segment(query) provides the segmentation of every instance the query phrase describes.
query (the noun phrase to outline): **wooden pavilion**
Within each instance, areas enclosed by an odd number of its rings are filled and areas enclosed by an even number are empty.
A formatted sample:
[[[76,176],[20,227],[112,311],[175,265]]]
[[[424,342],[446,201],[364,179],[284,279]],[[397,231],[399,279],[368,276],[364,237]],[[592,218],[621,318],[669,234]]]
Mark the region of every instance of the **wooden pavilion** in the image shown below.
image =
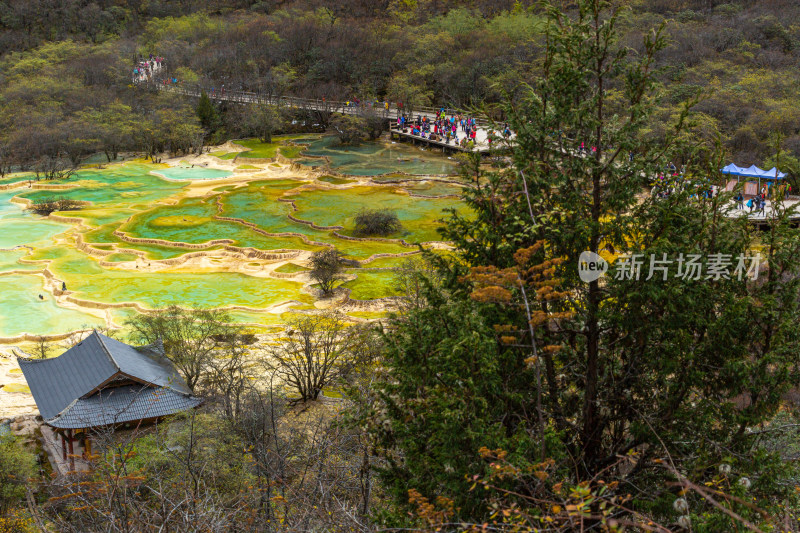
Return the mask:
[[[84,460],[91,454],[91,430],[125,427],[153,422],[160,418],[197,407],[202,400],[194,396],[171,362],[166,358],[161,344],[136,348],[113,339],[95,331],[81,342],[56,358],[38,360],[22,358],[18,361],[45,424],[61,443],[61,460],[65,465],[69,460],[69,470],[75,470],[75,443],[80,446]],[[58,454],[56,443],[53,453]]]

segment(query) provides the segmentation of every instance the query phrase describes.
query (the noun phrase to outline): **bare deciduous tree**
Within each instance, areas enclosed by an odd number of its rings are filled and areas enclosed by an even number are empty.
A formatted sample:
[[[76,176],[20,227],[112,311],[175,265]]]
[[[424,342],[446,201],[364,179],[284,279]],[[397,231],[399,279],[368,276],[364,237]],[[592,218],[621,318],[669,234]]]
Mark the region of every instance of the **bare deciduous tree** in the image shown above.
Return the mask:
[[[324,387],[342,382],[357,366],[364,364],[369,352],[366,348],[370,333],[365,328],[347,325],[343,316],[336,313],[327,313],[316,315],[300,315],[289,320],[286,333],[271,350],[272,364],[278,376],[290,389],[298,394],[300,401],[316,400]]]
[[[342,278],[343,264],[341,253],[334,248],[327,248],[323,250],[315,253],[310,258],[311,270],[309,273],[310,277],[318,284],[324,295],[329,295],[333,290],[337,282]]]
[[[35,346],[33,350],[33,357],[40,359],[47,359],[50,352],[51,347],[49,342],[46,337],[42,336],[38,336],[35,342]]]
[[[131,338],[136,342],[143,344],[152,344],[161,339],[164,346],[165,353],[173,362],[186,380],[188,387],[193,390],[204,377],[208,371],[216,352],[230,346],[232,341],[242,334],[241,327],[230,324],[230,318],[226,312],[219,310],[193,309],[184,309],[177,306],[173,306],[148,314],[137,315],[126,324],[132,328]]]

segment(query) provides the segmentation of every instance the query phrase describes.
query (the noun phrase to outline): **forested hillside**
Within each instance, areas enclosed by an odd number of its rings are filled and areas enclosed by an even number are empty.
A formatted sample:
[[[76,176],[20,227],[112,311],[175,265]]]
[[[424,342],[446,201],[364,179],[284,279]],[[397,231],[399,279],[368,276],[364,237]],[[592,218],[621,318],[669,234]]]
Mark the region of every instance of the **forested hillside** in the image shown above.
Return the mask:
[[[36,324],[53,297],[104,314],[111,334],[128,335],[128,345],[167,356],[176,369],[152,382],[134,418],[105,418],[104,397],[123,404],[137,377],[119,368],[96,384],[64,392],[54,418],[7,423],[16,436],[0,436],[0,532],[376,532],[800,531],[800,234],[797,196],[779,182],[763,193],[757,213],[743,209],[745,187],[717,190],[723,161],[781,167],[800,179],[800,5],[793,1],[636,0],[504,1],[488,0],[104,1],[0,1],[0,175],[30,169],[37,179],[65,178],[82,168],[74,182],[34,183],[28,174],[4,195],[44,218],[6,210],[20,234],[53,222],[53,235],[9,242],[5,291],[41,306],[21,318]],[[378,103],[380,111],[444,105],[504,121],[502,138],[493,132],[483,152],[468,145],[456,156],[383,141],[352,148],[372,118],[373,141],[387,124],[369,105],[351,106],[344,113],[264,99],[230,102],[218,97],[223,90]],[[80,165],[132,151],[163,164]],[[51,337],[24,329],[25,348],[47,359]],[[61,428],[55,420],[96,398],[96,414]],[[174,376],[194,406],[164,409]],[[48,461],[36,441],[50,426],[62,434]],[[360,155],[375,173],[348,173],[334,162]],[[210,181],[168,182],[170,172],[212,172]],[[13,284],[28,273],[45,279],[23,295]],[[424,155],[435,165],[411,174],[404,165]],[[308,135],[329,125],[345,124],[335,135]],[[41,415],[42,385],[30,387]],[[82,379],[79,369],[63,373],[65,383]],[[271,144],[273,132],[301,134]],[[672,184],[652,183],[672,167]],[[293,159],[306,141],[309,162]],[[426,233],[412,244],[412,225]],[[413,140],[449,146],[420,134]]]
[[[152,144],[184,150],[214,130],[218,138],[243,134],[240,117],[222,111],[221,123],[199,127],[185,103],[162,97],[134,98],[129,78],[137,57],[155,54],[165,58],[170,74],[181,82],[329,99],[377,99],[416,105],[485,106],[501,100],[502,94],[537,76],[542,46],[543,14],[535,2],[415,0],[353,1],[124,1],[11,0],[0,3],[0,105],[3,109],[0,155],[6,163],[25,165],[58,147],[75,158],[116,138],[121,148],[149,151]],[[701,97],[696,118],[699,133],[712,137],[718,131],[730,157],[741,165],[770,162],[776,147],[770,135],[783,134],[783,166],[800,171],[800,109],[800,27],[792,23],[800,14],[800,5],[789,0],[720,2],[711,0],[635,0],[621,18],[622,45],[638,47],[642,29],[665,23],[670,45],[657,56],[664,90],[649,135],[658,142],[665,134],[664,125],[686,98]],[[179,117],[184,131],[170,129]]]

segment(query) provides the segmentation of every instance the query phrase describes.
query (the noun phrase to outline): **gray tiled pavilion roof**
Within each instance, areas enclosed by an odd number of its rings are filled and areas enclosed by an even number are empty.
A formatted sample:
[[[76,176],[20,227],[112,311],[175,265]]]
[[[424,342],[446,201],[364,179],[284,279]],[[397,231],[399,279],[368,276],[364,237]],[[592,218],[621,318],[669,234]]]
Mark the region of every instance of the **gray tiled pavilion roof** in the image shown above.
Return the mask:
[[[49,425],[60,428],[79,428],[103,426],[164,416],[187,410],[198,406],[202,401],[198,398],[183,394],[166,387],[155,387],[136,385],[127,385],[118,387],[107,388],[87,398],[77,400],[56,417],[48,421]]]
[[[191,392],[170,361],[152,350],[139,350],[101,334],[95,331],[80,343],[56,358],[40,360],[17,359],[42,416],[47,423],[56,427],[69,427],[78,428],[105,425],[121,416],[126,419],[117,422],[134,420],[127,417],[133,413],[145,413],[142,417],[162,416],[197,406],[200,400],[191,396]],[[118,379],[132,379],[141,384],[133,386],[140,393],[134,394],[123,391],[126,387],[111,387],[101,393],[90,394]],[[152,400],[143,398],[154,391],[165,391],[159,397],[157,409]],[[121,411],[123,398],[131,400]],[[155,415],[145,414],[154,410],[160,413]],[[141,391],[142,386],[149,387],[150,391]]]

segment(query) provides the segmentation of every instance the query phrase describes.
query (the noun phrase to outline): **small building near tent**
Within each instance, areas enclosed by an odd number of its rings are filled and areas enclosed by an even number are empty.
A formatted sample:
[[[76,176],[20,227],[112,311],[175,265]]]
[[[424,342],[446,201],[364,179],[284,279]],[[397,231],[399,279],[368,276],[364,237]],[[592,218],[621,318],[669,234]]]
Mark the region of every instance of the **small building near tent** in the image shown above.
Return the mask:
[[[729,164],[721,170],[722,174],[736,177],[736,181],[730,180],[724,189],[729,191],[734,189],[740,182],[741,178],[745,178],[746,181],[743,193],[746,196],[754,196],[758,194],[761,188],[761,183],[763,179],[770,187],[786,178],[787,174],[779,171],[776,167],[768,170],[764,170],[754,165],[746,168],[738,166],[734,164]],[[756,179],[756,183],[749,180]]]
[[[18,358],[18,363],[25,377],[45,425],[42,429],[45,440],[51,435],[51,452],[55,462],[75,471],[75,459],[86,459],[91,453],[92,431],[138,426],[199,406],[203,400],[194,396],[172,363],[165,356],[161,343],[138,348],[125,344],[95,331],[81,342],[57,357],[49,359],[34,359]]]

